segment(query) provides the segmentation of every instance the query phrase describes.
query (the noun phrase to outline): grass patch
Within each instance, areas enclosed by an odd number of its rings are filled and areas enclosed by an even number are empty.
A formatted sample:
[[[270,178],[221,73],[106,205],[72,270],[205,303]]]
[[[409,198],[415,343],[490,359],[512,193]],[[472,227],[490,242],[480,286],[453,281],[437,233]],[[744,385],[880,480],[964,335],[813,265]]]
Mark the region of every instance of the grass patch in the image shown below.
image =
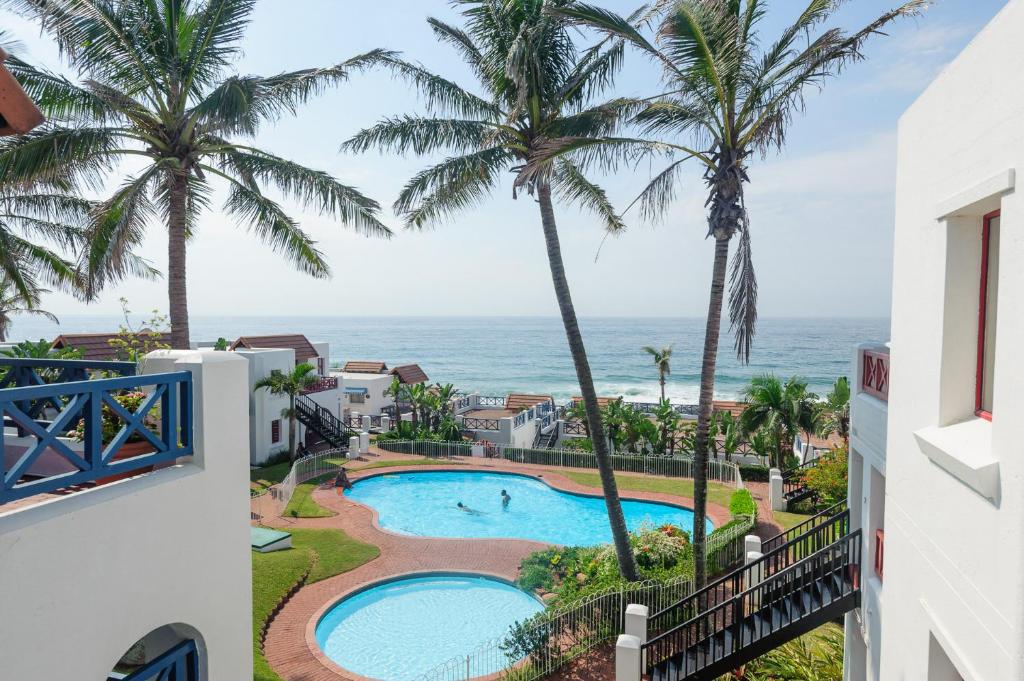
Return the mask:
[[[315,502],[312,497],[313,491],[322,483],[333,478],[335,474],[326,474],[297,485],[283,514],[285,516],[301,518],[316,518],[333,516],[334,513],[324,508]]]
[[[252,551],[253,583],[253,611],[254,681],[280,681],[280,677],[271,669],[260,649],[260,630],[273,609],[309,569],[309,582],[315,582],[353,569],[377,557],[379,553],[377,547],[354,540],[338,530],[316,529],[293,529],[292,534],[293,548],[265,554]]]
[[[812,517],[811,515],[781,511],[774,511],[773,516],[776,523],[782,527],[783,531],[788,530],[805,521]]]
[[[251,488],[260,490],[268,488],[273,485],[281,482],[287,475],[291,467],[290,462],[285,461],[278,463],[263,467],[250,470]]]
[[[658,493],[662,493],[693,498],[693,481],[688,479],[680,479],[646,476],[616,474],[617,486],[621,490]],[[718,483],[708,481],[708,501],[719,505],[728,508],[735,488]],[[596,473],[563,470],[559,469],[558,473],[582,485],[597,488],[601,488],[600,475]]]

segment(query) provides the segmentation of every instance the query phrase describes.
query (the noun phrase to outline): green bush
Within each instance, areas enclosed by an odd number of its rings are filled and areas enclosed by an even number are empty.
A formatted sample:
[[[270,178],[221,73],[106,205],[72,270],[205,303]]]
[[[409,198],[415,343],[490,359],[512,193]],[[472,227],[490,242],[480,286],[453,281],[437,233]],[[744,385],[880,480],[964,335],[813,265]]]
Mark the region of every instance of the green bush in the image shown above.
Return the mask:
[[[757,517],[757,505],[750,492],[745,489],[738,489],[732,495],[730,499],[729,508],[731,515],[736,516],[744,515]]]
[[[767,466],[747,464],[745,465],[740,465],[739,468],[742,479],[747,482],[769,482],[770,470]]]

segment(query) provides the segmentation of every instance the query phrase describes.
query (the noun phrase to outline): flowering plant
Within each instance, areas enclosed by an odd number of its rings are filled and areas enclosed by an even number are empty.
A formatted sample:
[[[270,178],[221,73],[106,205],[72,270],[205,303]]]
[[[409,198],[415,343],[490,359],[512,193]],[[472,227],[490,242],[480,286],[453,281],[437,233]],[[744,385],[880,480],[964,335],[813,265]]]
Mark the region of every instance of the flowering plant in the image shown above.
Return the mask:
[[[101,412],[102,438],[102,444],[108,444],[114,439],[124,426],[124,422],[108,405],[104,404]],[[130,413],[136,413],[148,395],[141,391],[131,391],[114,396],[114,400]],[[154,404],[143,419],[143,426],[151,430],[155,430],[158,424],[158,405]],[[77,441],[85,441],[85,419],[80,419],[75,428],[67,433],[67,437]],[[138,442],[144,439],[142,435],[134,431],[128,438],[127,442]]]

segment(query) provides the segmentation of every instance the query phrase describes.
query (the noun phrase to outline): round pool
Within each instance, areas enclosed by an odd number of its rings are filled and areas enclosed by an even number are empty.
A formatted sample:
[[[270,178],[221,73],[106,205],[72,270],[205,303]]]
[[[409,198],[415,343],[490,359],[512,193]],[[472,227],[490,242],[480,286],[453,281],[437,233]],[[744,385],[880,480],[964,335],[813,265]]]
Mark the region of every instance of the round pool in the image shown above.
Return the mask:
[[[365,478],[354,483],[346,496],[377,510],[380,527],[405,535],[456,538],[518,538],[553,544],[584,546],[610,542],[612,538],[603,498],[561,492],[536,479],[523,475],[466,471],[422,471],[389,474]],[[628,528],[632,531],[643,525],[659,526],[668,523],[690,531],[693,525],[693,512],[689,509],[660,503],[623,500],[622,505]],[[502,489],[511,497],[508,503],[502,503]],[[714,527],[709,520],[706,525],[709,533]],[[467,510],[458,508],[460,501]]]
[[[374,586],[341,600],[322,617],[316,627],[316,642],[327,657],[345,669],[367,677],[392,681],[409,681],[456,657],[468,655],[478,646],[506,636],[511,625],[544,610],[539,600],[507,583],[486,577],[456,574],[433,574],[400,579]],[[472,676],[482,676],[496,672],[517,660],[508,660],[499,652],[473,660]]]

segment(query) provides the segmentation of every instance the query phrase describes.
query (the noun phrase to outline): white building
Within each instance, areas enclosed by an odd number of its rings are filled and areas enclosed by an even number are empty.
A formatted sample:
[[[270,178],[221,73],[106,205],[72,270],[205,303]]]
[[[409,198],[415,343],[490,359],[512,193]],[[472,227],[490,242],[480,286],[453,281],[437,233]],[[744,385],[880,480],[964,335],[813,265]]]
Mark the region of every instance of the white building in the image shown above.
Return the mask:
[[[185,665],[174,678],[190,681],[252,678],[251,588],[249,535],[246,363],[235,354],[163,351],[144,365],[147,376],[91,380],[87,390],[65,404],[67,417],[77,421],[93,395],[115,396],[125,389],[143,388],[160,398],[162,425],[155,436],[165,449],[149,449],[146,469],[138,470],[139,462],[101,460],[102,447],[85,448],[83,470],[72,475],[77,487],[67,487],[66,478],[19,476],[17,469],[0,459],[0,648],[3,652],[2,679],[61,681],[119,678],[141,681],[157,677],[145,664],[162,665],[179,654]],[[9,420],[3,434],[6,442],[17,423],[26,428],[25,414],[12,405],[37,402],[62,387],[58,384],[0,390],[0,416]],[[41,432],[30,458],[45,450],[60,452],[68,440]],[[35,421],[34,429],[60,426],[58,421]]]
[[[352,360],[347,362],[340,371],[332,371],[330,375],[338,379],[344,397],[341,403],[342,415],[348,417],[356,415],[377,417],[383,414],[390,414],[394,411],[395,398],[390,392],[391,383],[396,376],[403,385],[425,384],[429,379],[425,373],[417,364],[400,365],[389,370],[386,363],[381,361]]]
[[[864,591],[860,610],[847,616],[847,678],[852,680],[1005,681],[1024,679],[1024,470],[1017,419],[1024,411],[1024,358],[1024,267],[1024,199],[1014,185],[1024,162],[1024,48],[1024,0],[1012,0],[953,63],[949,65],[900,120],[899,137],[889,403],[874,397],[885,374],[872,354],[868,367],[858,366],[860,387],[853,403],[850,509],[865,530]],[[872,567],[880,550],[885,553],[877,575]]]

